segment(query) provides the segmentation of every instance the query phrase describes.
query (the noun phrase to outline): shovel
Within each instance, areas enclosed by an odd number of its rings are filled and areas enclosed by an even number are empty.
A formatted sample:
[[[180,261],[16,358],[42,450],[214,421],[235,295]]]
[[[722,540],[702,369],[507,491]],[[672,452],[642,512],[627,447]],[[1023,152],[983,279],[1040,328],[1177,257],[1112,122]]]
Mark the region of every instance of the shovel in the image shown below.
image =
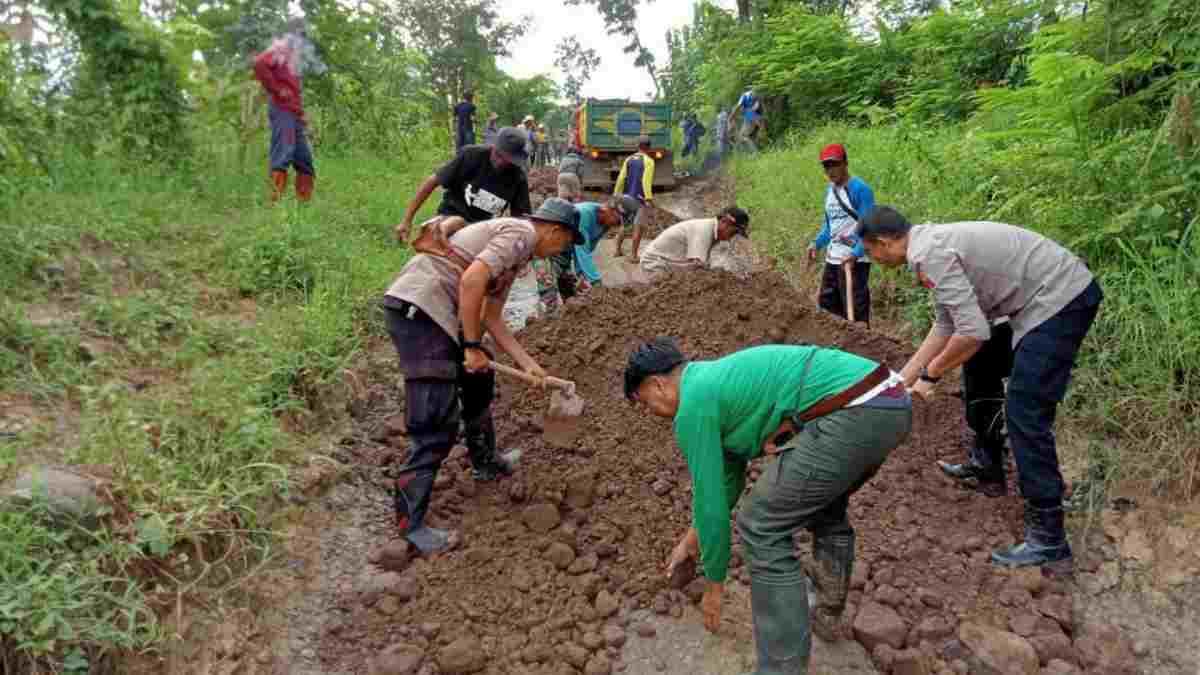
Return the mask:
[[[843,268],[845,279],[845,289],[847,314],[848,320],[852,323],[856,321],[854,304],[853,289],[853,270],[854,262],[847,261],[843,263]]]
[[[528,384],[553,389],[548,409],[543,419],[543,435],[546,440],[556,445],[565,446],[570,444],[578,434],[584,401],[576,392],[576,386],[574,382],[548,376],[541,380],[521,370],[492,361],[490,365],[495,371],[522,380]]]

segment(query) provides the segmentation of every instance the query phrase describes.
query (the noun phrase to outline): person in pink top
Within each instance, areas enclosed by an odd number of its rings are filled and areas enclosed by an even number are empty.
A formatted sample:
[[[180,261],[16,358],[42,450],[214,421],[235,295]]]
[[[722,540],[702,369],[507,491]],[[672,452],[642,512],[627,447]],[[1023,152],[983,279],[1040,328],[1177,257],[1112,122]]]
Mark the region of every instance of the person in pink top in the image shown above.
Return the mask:
[[[289,166],[294,167],[296,174],[296,194],[299,201],[308,201],[312,195],[315,177],[312,152],[305,133],[306,122],[304,113],[299,66],[304,38],[293,32],[274,40],[269,48],[256,56],[254,63],[255,76],[269,95],[269,119],[271,128],[270,155],[271,201],[277,201],[282,195],[287,185]]]

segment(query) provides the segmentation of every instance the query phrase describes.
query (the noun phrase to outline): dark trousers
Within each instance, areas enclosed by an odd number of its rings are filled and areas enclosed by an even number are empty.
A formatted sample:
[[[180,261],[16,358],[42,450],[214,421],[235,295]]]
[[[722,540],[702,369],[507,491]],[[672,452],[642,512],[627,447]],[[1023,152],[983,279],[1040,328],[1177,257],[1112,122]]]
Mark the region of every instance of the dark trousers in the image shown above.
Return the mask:
[[[475,134],[473,129],[463,128],[458,128],[456,131],[456,152],[460,153],[465,146],[475,144]]]
[[[1004,438],[1004,412],[1005,394],[1003,379],[1009,376],[1013,369],[1012,328],[1007,322],[992,327],[991,337],[972,358],[964,364],[962,380],[965,418],[968,426],[974,433],[976,446],[985,452],[990,462],[998,465],[1003,458]]]
[[[465,372],[461,347],[430,317],[414,305],[398,303],[385,308],[388,329],[405,373],[406,397],[406,421],[409,444],[409,456],[397,479],[398,499],[406,499],[407,529],[416,529],[422,525],[428,508],[436,474],[458,438],[460,420],[464,426],[472,461],[476,461],[487,446],[486,438],[495,441],[491,407],[495,389],[494,372],[474,374]]]
[[[835,265],[826,262],[819,297],[819,307],[842,318],[849,318],[846,305],[845,274],[841,265]],[[856,321],[869,324],[870,312],[870,300],[869,279],[871,263],[858,261],[853,265],[853,287],[852,291]]]
[[[1053,428],[1058,406],[1065,396],[1079,349],[1097,314],[1103,297],[1099,284],[1094,282],[1056,314],[1029,332],[1011,350],[1011,327],[995,327],[992,338],[964,367],[964,386],[972,391],[966,395],[974,400],[992,399],[1004,391],[1002,381],[1007,366],[1009,380],[1005,403],[1008,434],[1018,472],[1021,495],[1038,507],[1060,505],[1065,488],[1059,465]],[[978,435],[982,428],[994,442],[999,432],[999,411],[988,409],[988,403],[972,411],[968,402],[968,422]],[[1006,332],[1010,336],[1007,342],[998,341],[995,332]],[[984,367],[983,359],[993,359],[995,363]]]
[[[287,171],[289,166],[293,166],[298,174],[315,176],[315,169],[311,149],[306,137],[304,125],[296,115],[270,104],[268,109],[271,132],[269,155],[271,171]]]

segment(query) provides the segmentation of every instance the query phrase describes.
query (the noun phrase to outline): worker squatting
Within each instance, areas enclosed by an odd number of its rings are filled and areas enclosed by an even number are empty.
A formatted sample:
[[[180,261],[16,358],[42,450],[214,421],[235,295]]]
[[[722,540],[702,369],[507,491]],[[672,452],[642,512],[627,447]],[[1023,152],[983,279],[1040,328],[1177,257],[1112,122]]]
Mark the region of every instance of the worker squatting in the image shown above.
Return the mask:
[[[701,605],[707,628],[717,631],[735,524],[748,553],[758,675],[807,672],[812,632],[836,640],[855,559],[856,535],[848,514],[849,498],[873,477],[912,430],[912,395],[930,397],[948,372],[962,367],[966,421],[976,438],[961,464],[939,463],[940,470],[991,497],[1007,493],[1005,455],[1010,446],[1025,507],[1024,541],[991,554],[996,565],[1069,570],[1073,556],[1064,532],[1063,485],[1052,427],[1078,353],[1104,295],[1085,263],[1061,246],[1029,230],[991,221],[912,225],[897,209],[877,205],[868,183],[850,173],[847,148],[833,143],[817,157],[827,180],[821,225],[807,255],[825,251],[820,307],[852,321],[870,322],[870,263],[907,267],[933,296],[934,327],[900,372],[845,350],[802,345],[763,345],[704,362],[687,357],[672,335],[655,338],[630,353],[624,377],[624,394],[649,414],[670,419],[693,482],[693,526],[683,533],[667,561],[668,570],[697,557],[707,583]],[[622,166],[612,197],[603,202],[582,201],[579,147],[560,160],[559,195],[533,210],[525,171],[538,143],[529,126],[497,128],[491,117],[483,146],[462,133],[457,154],[419,185],[394,233],[417,250],[383,296],[383,311],[405,377],[409,454],[394,483],[394,500],[400,534],[426,555],[452,548],[455,535],[426,521],[438,470],[455,444],[464,439],[475,481],[501,480],[519,468],[520,452],[499,448],[492,416],[495,350],[505,353],[531,378],[548,375],[505,324],[502,313],[515,279],[536,261],[542,297],[569,298],[604,282],[593,259],[599,242],[615,229],[618,256],[627,235],[633,240],[629,261],[654,283],[673,283],[671,275],[705,269],[716,243],[750,235],[750,215],[733,205],[710,217],[675,223],[642,248],[642,227],[653,207],[654,162],[646,138]],[[278,196],[293,165],[301,198],[311,195],[313,174],[298,83],[286,38],[258,57],[255,71],[271,95],[273,191]],[[761,105],[749,91],[738,104],[746,116],[742,136],[752,144],[761,123]],[[793,535],[802,528],[812,532],[813,564],[804,570],[794,550]],[[765,455],[774,460],[744,498],[746,463]],[[415,214],[440,189],[437,215],[414,229]],[[468,97],[455,113],[469,119],[475,108]],[[810,609],[805,577],[818,591]]]

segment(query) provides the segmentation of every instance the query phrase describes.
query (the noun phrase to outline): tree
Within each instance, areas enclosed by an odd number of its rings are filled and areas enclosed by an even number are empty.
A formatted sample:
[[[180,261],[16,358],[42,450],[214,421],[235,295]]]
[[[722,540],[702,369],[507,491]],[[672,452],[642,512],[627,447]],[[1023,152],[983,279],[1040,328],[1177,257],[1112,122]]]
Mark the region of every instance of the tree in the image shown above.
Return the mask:
[[[600,65],[600,59],[595,50],[590,48],[584,49],[580,44],[577,37],[572,35],[563,37],[555,49],[556,56],[554,64],[558,69],[564,73],[565,79],[562,89],[563,95],[576,102],[580,100],[582,89],[595,71]]]
[[[483,81],[484,76],[494,72],[496,58],[509,55],[508,46],[525,33],[525,25],[500,20],[495,0],[402,0],[396,7],[397,18],[410,34],[414,48],[424,56],[426,75],[434,90],[447,105],[468,89]]]
[[[558,88],[552,79],[544,75],[539,75],[529,78],[515,78],[496,70],[488,79],[483,89],[483,107],[499,116],[499,126],[508,126],[521,121],[525,115],[532,115],[539,120],[545,118],[549,112],[555,108],[559,93]]]
[[[622,36],[629,40],[623,50],[626,54],[635,54],[635,66],[645,69],[653,81],[657,97],[661,97],[662,92],[654,54],[641,43],[636,27],[637,10],[640,0],[565,0],[565,4],[572,6],[580,6],[586,3],[593,4],[601,14],[604,20],[608,34]]]

